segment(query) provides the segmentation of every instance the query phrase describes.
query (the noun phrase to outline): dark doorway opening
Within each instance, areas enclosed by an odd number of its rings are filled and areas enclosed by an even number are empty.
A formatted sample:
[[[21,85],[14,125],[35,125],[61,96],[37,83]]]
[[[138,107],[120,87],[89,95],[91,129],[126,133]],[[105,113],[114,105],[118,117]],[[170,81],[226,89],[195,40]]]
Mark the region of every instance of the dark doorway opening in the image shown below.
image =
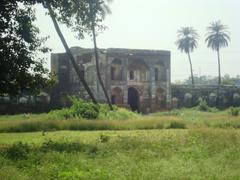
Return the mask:
[[[114,104],[115,106],[116,102],[116,97],[117,96],[113,95],[112,94],[111,99],[112,104]]]
[[[129,88],[128,89],[128,103],[130,106],[132,111],[136,111],[139,112],[139,94],[137,90],[135,88],[131,87]]]

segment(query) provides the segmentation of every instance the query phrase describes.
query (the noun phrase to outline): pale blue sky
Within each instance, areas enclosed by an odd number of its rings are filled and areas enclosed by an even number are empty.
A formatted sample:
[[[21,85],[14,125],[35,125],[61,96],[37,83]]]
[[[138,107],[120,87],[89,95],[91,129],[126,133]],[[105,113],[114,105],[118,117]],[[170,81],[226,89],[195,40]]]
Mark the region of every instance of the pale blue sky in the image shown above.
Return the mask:
[[[176,39],[176,32],[179,27],[190,26],[194,27],[200,35],[199,46],[192,55],[194,74],[200,75],[217,75],[217,64],[216,53],[206,47],[204,41],[207,27],[209,23],[215,20],[221,20],[223,24],[228,25],[232,40],[228,48],[221,50],[222,66],[222,74],[229,74],[235,76],[240,73],[240,22],[238,18],[240,15],[240,0],[114,0],[111,6],[112,14],[106,18],[105,23],[108,27],[106,31],[98,37],[98,44],[99,48],[108,48],[112,47],[117,48],[152,49],[163,50],[170,50],[172,54],[171,63],[172,61],[172,82],[184,79],[189,76],[189,67],[188,60],[186,55],[177,50],[175,43]],[[56,33],[49,16],[45,16],[45,11],[40,5],[37,8],[37,24],[41,31],[42,35],[50,35],[47,45],[53,49],[52,53],[63,52],[65,51]],[[78,40],[74,38],[74,34],[65,27],[61,26],[63,32],[70,46],[92,47],[92,43],[90,37],[83,40]],[[49,68],[50,54],[45,55],[48,59],[47,65]]]

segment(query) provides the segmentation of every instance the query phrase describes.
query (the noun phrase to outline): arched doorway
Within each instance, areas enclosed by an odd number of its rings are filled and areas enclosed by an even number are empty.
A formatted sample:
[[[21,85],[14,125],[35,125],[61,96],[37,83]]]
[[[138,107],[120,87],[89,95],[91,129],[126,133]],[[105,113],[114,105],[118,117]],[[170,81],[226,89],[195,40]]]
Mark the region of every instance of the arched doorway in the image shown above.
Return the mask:
[[[139,112],[139,94],[137,90],[135,88],[131,87],[129,88],[128,89],[128,103],[132,110],[132,111],[136,111]]]

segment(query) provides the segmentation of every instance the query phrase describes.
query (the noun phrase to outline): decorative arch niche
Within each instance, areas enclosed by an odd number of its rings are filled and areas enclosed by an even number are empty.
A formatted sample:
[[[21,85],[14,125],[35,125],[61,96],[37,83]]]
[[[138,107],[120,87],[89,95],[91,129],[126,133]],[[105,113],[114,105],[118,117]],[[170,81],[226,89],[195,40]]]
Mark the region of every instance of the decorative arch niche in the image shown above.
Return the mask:
[[[156,91],[156,98],[155,96],[157,106],[161,109],[166,107],[166,93],[165,89],[164,89],[160,87],[160,89],[159,87]]]
[[[123,73],[122,60],[117,58],[116,58],[112,61],[111,66],[111,80],[123,80]]]
[[[111,96],[111,100],[112,104],[116,104],[120,105],[123,104],[123,92],[121,88],[120,87],[116,87],[112,89]]]

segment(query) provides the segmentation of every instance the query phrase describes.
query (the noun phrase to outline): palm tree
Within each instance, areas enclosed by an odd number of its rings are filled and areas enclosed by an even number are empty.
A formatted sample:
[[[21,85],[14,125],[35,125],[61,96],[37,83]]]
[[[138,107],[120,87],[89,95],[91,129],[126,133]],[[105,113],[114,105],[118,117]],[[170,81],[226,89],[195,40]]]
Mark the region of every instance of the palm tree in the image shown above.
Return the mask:
[[[110,110],[113,110],[113,108],[109,97],[103,82],[102,80],[100,71],[99,66],[99,59],[97,45],[96,37],[95,24],[96,23],[95,20],[96,19],[95,16],[96,13],[94,12],[95,8],[95,6],[99,6],[98,5],[96,0],[91,0],[89,1],[90,13],[91,18],[92,16],[91,29],[93,38],[94,48],[95,57],[96,63],[97,76],[100,84],[103,90],[105,96],[107,100]],[[101,7],[102,13],[110,13],[110,11],[107,5],[105,4],[101,4]]]
[[[227,26],[222,24],[221,21],[217,21],[210,23],[210,25],[211,26],[207,27],[208,33],[205,35],[207,36],[205,40],[206,44],[207,42],[207,47],[212,48],[212,50],[217,51],[218,61],[218,86],[222,85],[221,84],[221,73],[220,56],[220,52],[219,52],[221,48],[226,47],[227,47],[230,40],[229,32],[227,31],[228,27]]]
[[[178,41],[177,39],[176,44],[178,48],[181,52],[185,52],[188,56],[190,67],[192,83],[192,87],[194,87],[195,83],[194,82],[194,78],[193,74],[192,63],[191,59],[190,52],[193,52],[195,48],[197,48],[198,43],[197,42],[197,41],[199,37],[198,33],[191,27],[182,27],[177,31],[178,37]]]
[[[73,66],[79,78],[87,92],[94,103],[97,104],[97,102],[87,83],[81,73],[79,68],[69,47],[62,33],[55,17],[54,11],[52,9],[51,5],[49,1],[44,1],[46,2],[41,1],[43,2],[43,6],[47,8],[48,10],[56,31],[66,51],[67,55],[68,55]]]

